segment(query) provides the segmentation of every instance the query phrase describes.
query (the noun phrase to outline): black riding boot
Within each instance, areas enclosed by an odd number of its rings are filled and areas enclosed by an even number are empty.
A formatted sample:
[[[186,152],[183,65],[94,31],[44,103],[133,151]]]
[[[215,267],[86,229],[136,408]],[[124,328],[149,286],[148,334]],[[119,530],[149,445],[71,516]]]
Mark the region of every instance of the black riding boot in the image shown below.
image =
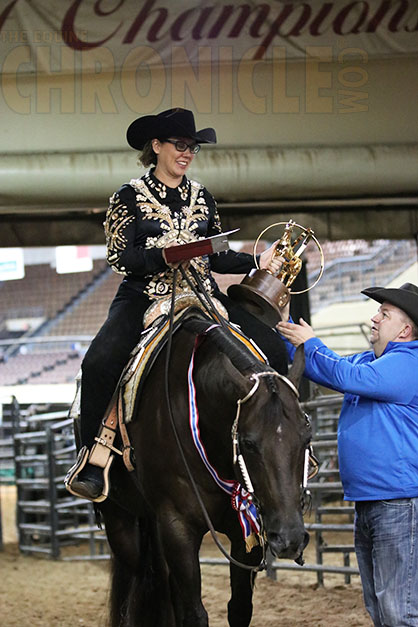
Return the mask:
[[[87,463],[85,467],[80,472],[74,481],[72,481],[71,486],[72,490],[80,496],[90,500],[96,500],[102,494],[104,486],[103,472],[103,468]]]
[[[123,281],[110,307],[108,318],[92,342],[84,358],[82,366],[80,428],[81,446],[91,451],[97,436],[100,432],[102,422],[124,367],[128,361],[131,352],[138,342],[143,328],[143,316],[150,303],[148,298]],[[87,463],[71,483],[72,489],[83,497],[94,500],[103,492],[103,468]]]

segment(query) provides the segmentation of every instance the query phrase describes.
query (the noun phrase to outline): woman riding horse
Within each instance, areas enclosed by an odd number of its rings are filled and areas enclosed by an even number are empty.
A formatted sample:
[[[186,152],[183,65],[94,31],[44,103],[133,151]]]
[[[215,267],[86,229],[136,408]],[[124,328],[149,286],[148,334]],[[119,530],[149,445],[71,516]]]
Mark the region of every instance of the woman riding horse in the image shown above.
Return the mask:
[[[255,575],[263,566],[263,548],[267,543],[275,556],[300,561],[308,539],[302,516],[304,464],[311,435],[310,426],[298,402],[297,386],[304,367],[303,351],[296,356],[288,378],[278,374],[227,329],[198,312],[185,320],[172,336],[171,352],[168,344],[162,349],[145,381],[128,432],[137,460],[135,471],[128,474],[119,455],[112,464],[112,480],[109,498],[99,504],[112,553],[111,627],[208,627],[208,615],[202,601],[199,553],[204,535],[210,530],[225,534],[231,543],[230,564],[231,596],[224,624],[234,627],[249,627],[252,614],[252,599]]]
[[[221,226],[215,200],[203,185],[187,178],[186,173],[201,145],[217,143],[215,130],[209,127],[197,132],[192,111],[178,108],[138,118],[128,127],[127,140],[130,146],[141,151],[140,160],[145,167],[152,166],[146,174],[125,184],[111,197],[105,223],[107,259],[113,270],[121,274],[124,278],[110,307],[108,317],[87,351],[82,364],[81,405],[81,444],[86,455],[91,451],[102,420],[123,369],[144,328],[143,319],[145,313],[152,303],[169,295],[172,289],[173,267],[166,260],[165,251],[168,247],[193,241],[221,233]],[[246,335],[253,339],[267,356],[272,367],[282,373],[287,372],[287,358],[283,343],[277,334],[220,292],[211,272],[246,274],[255,266],[252,255],[228,251],[194,259],[191,263],[207,291],[224,305],[231,321],[239,324]],[[83,469],[71,479],[71,492],[88,499],[95,500],[101,496],[103,489],[103,468],[87,462]],[[260,255],[259,265],[264,269],[271,263],[274,251],[274,245]],[[176,291],[188,290],[187,282],[180,277]]]

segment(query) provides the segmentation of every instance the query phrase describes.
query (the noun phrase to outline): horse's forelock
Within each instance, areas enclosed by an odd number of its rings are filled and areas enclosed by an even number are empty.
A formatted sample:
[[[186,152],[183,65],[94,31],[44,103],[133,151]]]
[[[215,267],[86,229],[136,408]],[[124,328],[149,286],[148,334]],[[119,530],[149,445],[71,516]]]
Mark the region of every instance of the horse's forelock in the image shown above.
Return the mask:
[[[268,375],[270,376],[265,377],[266,383],[268,387],[268,389],[271,394],[279,396],[279,392],[278,381],[277,377],[273,375]]]

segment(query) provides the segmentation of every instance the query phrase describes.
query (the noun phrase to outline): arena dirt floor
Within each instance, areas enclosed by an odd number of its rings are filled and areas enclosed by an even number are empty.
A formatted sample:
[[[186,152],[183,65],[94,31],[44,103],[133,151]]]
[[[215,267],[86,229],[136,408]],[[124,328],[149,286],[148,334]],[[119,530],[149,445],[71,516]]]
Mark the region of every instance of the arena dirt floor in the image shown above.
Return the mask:
[[[106,609],[109,582],[108,573],[108,562],[75,561],[66,562],[21,555],[16,544],[15,507],[15,493],[12,487],[0,486],[4,545],[0,555],[0,623],[2,627],[103,627],[107,626]],[[318,587],[315,573],[308,572],[278,571],[277,581],[271,581],[263,574],[258,576],[254,597],[254,613],[252,627],[360,627],[372,625],[363,607],[359,578],[353,576],[351,584],[345,584],[342,575],[325,574],[325,586]],[[203,600],[209,614],[211,627],[227,627],[226,608],[229,586],[226,566],[203,566]],[[219,555],[211,540],[204,541],[203,554],[214,556]],[[306,562],[313,562],[313,545],[305,554]],[[334,557],[334,564],[341,565],[341,556]]]

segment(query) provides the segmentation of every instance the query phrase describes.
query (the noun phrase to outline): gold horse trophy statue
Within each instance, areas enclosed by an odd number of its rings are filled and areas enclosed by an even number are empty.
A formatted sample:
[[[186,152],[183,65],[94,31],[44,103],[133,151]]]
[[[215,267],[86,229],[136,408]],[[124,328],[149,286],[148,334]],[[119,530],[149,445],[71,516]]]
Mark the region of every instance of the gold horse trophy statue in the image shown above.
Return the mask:
[[[274,327],[281,319],[280,309],[286,305],[290,298],[290,294],[301,294],[310,290],[317,284],[323,274],[324,266],[324,257],[321,245],[316,238],[312,229],[301,226],[290,219],[288,222],[281,222],[270,225],[260,233],[254,244],[253,254],[256,267],[244,278],[240,284],[232,284],[227,291],[228,295],[235,301],[239,303],[242,307],[269,326]],[[311,239],[314,241],[320,253],[321,260],[319,274],[315,281],[309,288],[296,292],[291,292],[289,288],[295,280],[302,267],[301,256]],[[275,273],[272,267],[272,263],[265,269],[260,269],[256,257],[256,248],[261,238],[270,228],[285,225],[283,234],[276,246],[273,259],[279,257],[284,260],[279,271]],[[295,227],[302,231],[292,242],[293,231]]]

